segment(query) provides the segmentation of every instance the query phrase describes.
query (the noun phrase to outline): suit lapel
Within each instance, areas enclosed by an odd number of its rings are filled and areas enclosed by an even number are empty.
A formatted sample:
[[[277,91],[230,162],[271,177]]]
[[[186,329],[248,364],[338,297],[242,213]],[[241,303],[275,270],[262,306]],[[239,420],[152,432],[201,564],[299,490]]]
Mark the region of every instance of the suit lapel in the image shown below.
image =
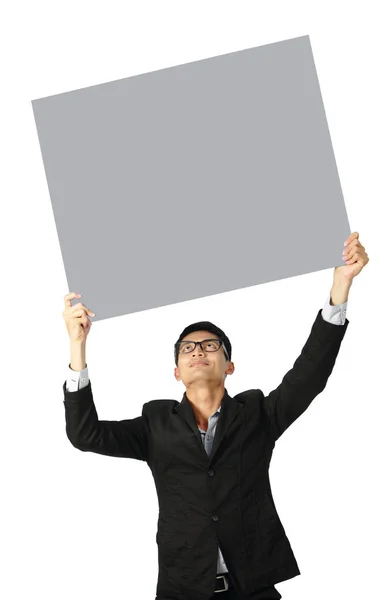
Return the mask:
[[[225,387],[224,395],[221,404],[221,408],[216,427],[212,450],[210,456],[208,456],[202,442],[201,437],[191,403],[190,402],[185,393],[184,394],[181,403],[175,406],[174,411],[180,415],[192,430],[197,438],[206,461],[206,465],[212,462],[221,442],[226,434],[227,431],[233,421],[239,413],[239,405],[232,397],[231,399]]]

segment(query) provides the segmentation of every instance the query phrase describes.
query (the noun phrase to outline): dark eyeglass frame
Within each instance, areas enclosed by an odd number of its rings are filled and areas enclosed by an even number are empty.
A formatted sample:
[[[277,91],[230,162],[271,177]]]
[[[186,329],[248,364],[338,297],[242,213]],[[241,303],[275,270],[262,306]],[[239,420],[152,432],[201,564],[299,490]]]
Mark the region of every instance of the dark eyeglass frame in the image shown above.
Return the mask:
[[[190,340],[182,340],[175,344],[175,349],[178,350],[178,354],[187,354],[193,352],[198,344],[202,350],[206,352],[217,352],[222,346],[227,360],[230,360],[226,348],[222,339],[216,338],[207,338],[197,342]],[[215,350],[204,350],[202,346],[203,343],[209,341],[215,341],[219,342],[219,347]],[[184,343],[194,344],[193,348],[187,352],[179,352],[180,345]]]

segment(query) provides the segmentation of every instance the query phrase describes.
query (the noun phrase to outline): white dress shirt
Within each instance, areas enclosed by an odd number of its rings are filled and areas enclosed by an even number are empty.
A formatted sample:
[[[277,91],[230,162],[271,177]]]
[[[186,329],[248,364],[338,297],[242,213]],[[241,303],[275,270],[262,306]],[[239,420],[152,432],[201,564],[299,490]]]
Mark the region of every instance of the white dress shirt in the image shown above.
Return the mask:
[[[330,303],[330,296],[328,296],[322,311],[322,317],[327,321],[335,325],[344,325],[346,317],[347,302],[333,306]],[[66,381],[66,389],[71,392],[76,391],[88,385],[89,382],[88,369],[87,365],[82,371],[76,371],[70,368],[70,363],[68,366]],[[211,451],[216,428],[217,422],[221,408],[221,405],[216,412],[209,417],[207,431],[203,430],[199,427],[203,444],[208,455]],[[218,546],[217,574],[226,573],[228,570],[220,549]]]

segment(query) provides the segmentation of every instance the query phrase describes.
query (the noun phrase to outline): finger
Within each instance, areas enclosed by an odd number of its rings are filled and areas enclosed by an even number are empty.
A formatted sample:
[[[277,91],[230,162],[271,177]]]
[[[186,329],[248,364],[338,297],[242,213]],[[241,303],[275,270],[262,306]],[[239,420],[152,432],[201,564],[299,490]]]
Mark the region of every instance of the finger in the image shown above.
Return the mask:
[[[64,296],[65,306],[65,308],[71,307],[72,306],[71,301],[74,298],[81,297],[81,294],[80,294],[73,292]]]
[[[361,244],[358,239],[354,239],[346,248],[343,253],[346,258],[350,256],[352,256],[352,254],[354,251],[358,251],[358,249],[363,248]]]
[[[86,307],[85,306],[84,304],[80,303],[77,304],[71,307],[73,309],[77,309],[75,310],[82,309],[91,316],[95,316],[95,313],[94,313]],[[72,310],[72,314],[74,314],[74,310]]]
[[[87,312],[90,316],[90,313],[93,317],[94,315],[95,314],[91,312],[84,308],[78,308],[77,306],[76,310],[73,310],[72,312],[72,316],[77,318],[85,316],[87,317]]]
[[[83,326],[84,329],[89,329],[90,325],[91,327],[91,322],[89,318],[85,316],[84,318],[82,317],[79,323]]]
[[[348,260],[353,258],[356,256],[362,256],[364,255],[363,251],[356,246],[355,245],[345,257],[345,260]]]
[[[357,232],[353,232],[346,240],[344,243],[344,246],[347,246],[353,239],[358,238],[359,238],[359,233]]]
[[[346,264],[352,264],[356,262],[362,264],[361,258],[360,254],[356,252],[352,257],[352,258],[348,260]]]

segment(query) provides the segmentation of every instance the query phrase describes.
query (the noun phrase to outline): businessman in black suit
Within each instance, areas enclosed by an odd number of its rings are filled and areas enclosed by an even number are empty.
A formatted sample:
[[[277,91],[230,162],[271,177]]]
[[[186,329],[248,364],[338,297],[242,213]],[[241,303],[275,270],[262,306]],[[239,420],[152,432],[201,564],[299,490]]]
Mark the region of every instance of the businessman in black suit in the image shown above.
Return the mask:
[[[324,311],[320,309],[301,353],[278,387],[266,397],[260,389],[247,390],[231,398],[225,387],[226,376],[234,372],[230,341],[221,329],[207,321],[195,323],[184,329],[174,346],[176,379],[187,387],[180,404],[177,400],[155,400],[143,404],[141,416],[121,421],[100,421],[95,407],[85,359],[85,342],[94,314],[82,304],[71,305],[71,300],[81,295],[72,293],[65,296],[64,318],[71,341],[71,360],[68,377],[63,386],[67,437],[76,448],[109,456],[133,458],[147,462],[155,481],[159,503],[159,513],[157,537],[159,569],[156,600],[210,600],[222,592],[221,600],[269,600],[283,597],[273,585],[301,574],[273,501],[268,472],[273,449],[278,438],[307,408],[315,397],[323,390],[331,373],[349,322],[345,317],[348,295],[353,279],[370,260],[355,231],[345,243],[345,265],[335,268],[333,285]]]

